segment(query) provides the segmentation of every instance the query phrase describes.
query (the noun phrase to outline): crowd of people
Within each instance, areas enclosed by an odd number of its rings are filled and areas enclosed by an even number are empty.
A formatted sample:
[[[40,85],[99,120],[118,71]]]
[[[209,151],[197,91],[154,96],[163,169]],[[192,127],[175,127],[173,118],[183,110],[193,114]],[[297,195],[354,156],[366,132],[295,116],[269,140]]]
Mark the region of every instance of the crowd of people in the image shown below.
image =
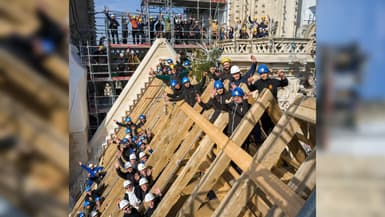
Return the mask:
[[[118,44],[120,43],[124,44],[128,44],[129,33],[131,33],[132,43],[135,44],[153,43],[156,38],[165,38],[171,41],[172,33],[176,44],[189,44],[203,41],[210,38],[215,40],[261,38],[269,36],[269,18],[263,16],[258,20],[258,16],[250,17],[249,15],[247,20],[236,20],[235,25],[225,24],[227,23],[219,24],[218,19],[210,19],[208,23],[204,23],[193,16],[187,17],[186,15],[178,14],[171,16],[160,14],[156,16],[151,16],[147,17],[143,14],[133,15],[129,14],[120,16],[120,23],[117,18],[117,17],[106,9],[104,13],[108,21],[108,29],[110,42]],[[270,27],[274,30],[277,24],[276,22]],[[121,38],[119,38],[119,27],[121,27]]]
[[[221,61],[221,68],[213,64],[207,72],[202,72],[202,78],[198,81],[192,74],[192,61],[185,55],[178,54],[175,60],[171,58],[160,59],[155,68],[150,70],[150,75],[161,80],[172,89],[172,93],[164,94],[165,101],[171,103],[183,100],[192,107],[197,103],[205,110],[213,108],[214,112],[210,119],[213,123],[221,112],[227,113],[229,117],[229,122],[224,132],[229,136],[233,134],[237,127],[252,105],[250,98],[253,91],[262,92],[266,87],[272,94],[276,99],[278,88],[288,86],[288,81],[283,71],[278,71],[278,79],[269,77],[270,70],[266,64],[258,64],[255,55],[250,57],[251,62],[249,70],[243,73],[239,66],[231,64],[231,60],[225,56]],[[125,193],[117,203],[117,207],[122,211],[124,217],[150,217],[163,197],[161,191],[153,186],[152,169],[145,164],[154,151],[150,144],[154,135],[146,127],[146,116],[142,113],[138,118],[138,122],[134,123],[130,116],[126,116],[122,122],[114,120],[117,126],[115,132],[107,141],[107,146],[115,146],[118,150],[115,165],[116,175],[124,180],[122,187]],[[91,164],[87,166],[81,162],[79,164],[88,174],[85,190],[86,194],[84,201],[84,211],[77,215],[82,216],[98,216],[100,207],[103,202],[102,194],[103,186],[102,181],[105,175],[104,168]],[[266,112],[261,116],[261,121],[255,127],[242,147],[247,151],[250,143],[261,144],[275,126]],[[211,80],[213,80],[213,91],[208,101],[202,100],[201,95]],[[125,133],[124,138],[119,138],[117,134],[121,128]],[[255,80],[256,70],[259,78]]]

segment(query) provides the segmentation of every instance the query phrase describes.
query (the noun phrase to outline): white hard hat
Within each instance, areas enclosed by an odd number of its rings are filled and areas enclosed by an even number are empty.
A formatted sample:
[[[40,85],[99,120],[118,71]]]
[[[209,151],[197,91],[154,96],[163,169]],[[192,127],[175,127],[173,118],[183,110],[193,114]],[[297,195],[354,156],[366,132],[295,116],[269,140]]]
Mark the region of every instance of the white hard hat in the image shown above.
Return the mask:
[[[138,170],[139,172],[145,169],[145,165],[143,163],[139,163],[137,167],[138,167]]]
[[[133,183],[129,180],[125,180],[123,183],[123,187],[125,188],[132,184]]]
[[[94,210],[94,211],[91,212],[91,217],[94,217],[98,215],[98,212]]]
[[[140,159],[146,155],[144,152],[140,152],[139,155],[139,157]]]
[[[132,164],[130,162],[126,162],[124,165],[124,168],[127,169],[132,167]]]
[[[111,17],[115,17],[115,15],[113,14],[111,14]]]
[[[153,201],[155,198],[155,196],[151,193],[147,193],[145,196],[144,201],[147,202]]]
[[[121,210],[127,206],[130,205],[129,201],[125,200],[121,200],[119,203],[119,207]]]
[[[93,168],[95,166],[91,163],[89,164],[88,165],[89,168]]]
[[[148,184],[148,180],[146,178],[142,178],[139,180],[139,184],[140,186],[144,184]]]
[[[129,158],[130,160],[134,160],[135,159],[136,160],[137,159],[135,154],[133,153],[131,154],[130,154]]]
[[[240,72],[240,68],[236,65],[234,65],[233,67],[232,65],[230,72],[231,74],[235,74]]]

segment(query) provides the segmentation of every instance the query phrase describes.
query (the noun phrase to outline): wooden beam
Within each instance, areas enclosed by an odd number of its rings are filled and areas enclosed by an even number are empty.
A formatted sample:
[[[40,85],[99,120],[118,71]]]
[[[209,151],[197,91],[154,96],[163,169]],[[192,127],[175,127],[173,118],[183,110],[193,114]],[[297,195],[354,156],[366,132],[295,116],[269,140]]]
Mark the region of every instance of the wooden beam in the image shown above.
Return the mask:
[[[310,195],[312,191],[315,186],[316,180],[316,150],[315,148],[301,165],[288,185],[290,187],[298,194],[305,198],[306,198]]]
[[[190,150],[193,141],[185,140],[181,146],[178,150],[173,156],[169,163],[158,179],[154,185],[154,187],[159,187],[162,192],[165,188],[174,177],[175,173],[177,172],[180,167],[180,161],[182,161]],[[217,121],[215,121],[214,126],[222,130],[226,127],[227,123],[227,114],[224,114],[217,118]],[[211,146],[213,145],[209,138],[210,137],[204,136],[199,144],[199,146],[206,146],[210,145]],[[196,173],[196,169],[191,169],[188,171],[192,174]],[[199,168],[199,162],[196,162],[196,163]],[[201,129],[197,126],[193,126],[196,128]],[[195,149],[193,156],[191,158],[193,157],[196,151]],[[195,160],[191,161],[195,163]],[[183,174],[184,177],[187,174]],[[209,150],[209,148],[206,149]],[[208,154],[207,152],[206,155]]]
[[[316,115],[315,98],[312,98],[303,97],[299,98],[290,106],[286,112],[289,115],[294,117],[305,121],[315,125],[316,123]]]

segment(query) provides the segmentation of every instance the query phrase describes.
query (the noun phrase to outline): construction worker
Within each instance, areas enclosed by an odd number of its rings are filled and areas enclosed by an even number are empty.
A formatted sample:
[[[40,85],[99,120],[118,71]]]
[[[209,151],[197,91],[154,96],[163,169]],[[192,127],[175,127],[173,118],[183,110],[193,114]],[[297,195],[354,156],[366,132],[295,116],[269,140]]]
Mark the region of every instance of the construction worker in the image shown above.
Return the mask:
[[[218,70],[216,66],[211,66],[209,69],[209,75],[212,79],[216,81],[217,80],[219,80],[223,82],[230,79],[230,73],[228,74],[223,72],[223,70]]]
[[[101,179],[104,177],[105,173],[103,170],[104,168],[100,166],[96,166],[92,164],[91,163],[87,166],[80,161],[79,162],[79,166],[86,171],[87,171],[87,186],[91,186],[93,182],[98,183],[100,183]]]
[[[123,122],[125,123],[119,122],[116,120],[113,121],[119,126],[122,127],[131,128],[132,125],[136,125],[132,122],[132,120],[128,115],[125,119],[125,122]],[[134,133],[133,131],[132,133]]]
[[[158,18],[157,16],[155,20],[153,16],[150,16],[149,20],[150,24],[150,43],[152,44],[155,38],[155,23],[157,23],[158,19]]]
[[[148,207],[144,214],[144,217],[151,217],[153,213],[157,207],[160,202],[162,195],[160,192],[160,191],[157,187],[154,192],[155,193],[151,193],[151,192],[145,195],[144,201],[148,206]]]
[[[231,59],[227,57],[223,57],[221,60],[222,66],[222,70],[225,76],[228,76],[230,78],[231,61]]]
[[[120,25],[116,19],[115,15],[113,14],[109,15],[109,12],[106,8],[104,12],[109,21],[109,31],[112,39],[112,43],[115,44],[115,37],[116,39],[116,43],[120,43],[119,42],[118,30],[117,30],[119,25]]]
[[[193,85],[191,83],[189,78],[187,77],[182,78],[183,90],[182,92],[183,98],[190,106],[194,106],[195,102],[196,104],[196,99],[197,95],[201,94],[203,91],[206,80],[207,72],[204,72],[202,79],[199,84]]]
[[[141,206],[142,201],[140,198],[140,188],[139,188],[136,186],[134,184],[131,180],[125,180],[123,183],[123,188],[125,189],[125,193],[123,199],[124,199],[130,202],[130,203],[135,209],[139,210],[140,204]]]
[[[269,74],[270,70],[269,69],[265,64],[261,64],[258,68],[257,71],[261,78],[254,82],[254,80],[251,76],[248,80],[248,87],[251,91],[258,90],[260,94],[264,88],[266,88],[270,90],[275,98],[277,99],[277,92],[279,87],[284,87],[288,85],[288,79],[286,78],[285,74],[281,69],[278,73],[278,75],[280,79],[269,78]]]
[[[92,217],[99,217],[99,215],[98,211],[94,210],[93,210],[90,215]]]
[[[183,100],[183,90],[181,85],[179,81],[174,79],[175,80],[171,80],[170,85],[173,91],[173,93],[171,94],[166,94],[168,100],[173,102]]]
[[[184,32],[183,33],[182,19],[181,14],[178,14],[178,15],[174,17],[174,27],[175,43],[177,44],[181,44],[182,42],[181,40],[183,36]]]
[[[165,16],[165,38],[170,41],[171,39],[171,26],[172,28],[171,22],[169,16]]]
[[[239,67],[235,65],[231,67],[231,72],[230,70],[231,76],[231,78],[229,84],[229,90],[232,91],[235,87],[239,87],[243,82],[245,88],[246,86],[247,88],[248,78],[251,77],[253,75],[257,67],[257,61],[255,56],[253,55],[251,55],[251,59],[252,63],[247,73],[243,75],[241,75],[241,71]]]
[[[258,24],[259,25],[257,21],[257,16],[254,16],[252,21],[251,16],[248,16],[248,20],[251,25],[251,28],[258,28]]]
[[[143,19],[141,16],[138,20],[138,40],[140,37],[140,43],[143,44],[145,43],[145,29],[147,25],[143,20]]]
[[[128,23],[129,23],[127,18],[125,16],[121,16],[121,21],[122,27],[121,25],[122,33],[122,40],[123,44],[127,44],[128,30]]]
[[[210,26],[211,36],[213,40],[216,40],[218,37],[218,33],[219,27],[218,22],[215,18],[214,20],[210,22]]]
[[[276,79],[273,79],[269,78],[269,74],[270,70],[269,69],[265,64],[261,64],[258,68],[257,70],[259,75],[260,75],[260,79],[258,79],[255,83],[253,78],[249,78],[248,83],[248,88],[252,91],[258,90],[259,93],[261,93],[263,89],[267,89],[271,91],[275,99],[277,99],[277,94],[279,86],[280,87],[284,87],[288,85],[288,80],[285,75],[285,74],[281,69],[278,73],[279,78],[280,76],[280,80]],[[265,132],[267,135],[271,132],[274,127],[274,124],[271,119],[266,112],[262,115],[261,119],[262,127]],[[261,135],[257,135],[260,137],[256,139],[261,139]]]
[[[128,200],[122,199],[124,200],[119,201],[118,205],[119,209],[123,211],[123,217],[141,217],[141,216],[136,208],[133,207]]]
[[[192,19],[190,19],[184,18],[181,24],[182,30],[182,37],[185,43],[188,44],[189,44],[190,34],[192,23]]]
[[[227,111],[227,107],[226,105],[227,101],[231,98],[231,93],[225,90],[223,82],[217,79],[214,83],[214,87],[215,91],[207,103],[202,102],[201,98],[198,94],[197,99],[197,101],[202,108],[206,110],[211,109],[209,108],[214,108],[214,113],[211,117],[209,121],[213,123],[219,115],[221,111]]]
[[[249,109],[250,105],[247,101],[245,97],[246,97],[243,90],[239,87],[235,87],[231,92],[232,100],[231,102],[227,104],[227,109],[229,113],[229,122],[227,128],[227,136],[231,136],[242,119]]]
[[[131,23],[132,31],[133,44],[139,44],[139,33],[138,20],[137,16],[130,16],[129,12],[128,15],[127,13],[130,23]]]
[[[137,123],[137,127],[140,128],[142,128],[146,122],[146,116],[144,114],[140,114],[142,115],[139,115],[139,122]]]
[[[146,178],[142,177],[141,179],[140,177],[139,184],[139,199],[142,201],[144,201],[145,197],[146,194],[149,193],[150,189],[149,182]]]
[[[93,190],[90,186],[87,186],[85,189],[86,194],[85,197],[85,201],[88,201],[93,209],[99,210],[100,209],[101,201],[101,192],[97,190]]]
[[[150,168],[146,167],[144,163],[139,163],[137,168],[140,174],[140,176],[147,179],[150,185],[153,183],[152,174],[152,170]]]
[[[115,169],[118,175],[122,178],[126,180],[130,180],[130,181],[134,182],[134,175],[136,171],[135,170],[131,164],[130,162],[125,162],[124,166],[122,169],[119,162],[117,161],[115,164]]]
[[[249,39],[249,35],[248,35],[246,26],[243,26],[240,31],[240,37],[238,38],[243,39]]]

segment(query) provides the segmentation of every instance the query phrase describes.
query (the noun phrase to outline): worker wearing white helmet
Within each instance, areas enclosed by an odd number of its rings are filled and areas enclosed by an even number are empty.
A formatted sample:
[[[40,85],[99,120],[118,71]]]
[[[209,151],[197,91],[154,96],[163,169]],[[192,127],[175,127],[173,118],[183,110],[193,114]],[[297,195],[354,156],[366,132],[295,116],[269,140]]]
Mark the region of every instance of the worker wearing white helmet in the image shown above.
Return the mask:
[[[133,182],[129,180],[125,180],[123,183],[123,186],[125,190],[124,199],[130,202],[131,205],[137,209],[139,209],[142,200],[140,198],[140,189],[136,187],[135,187]]]
[[[140,189],[139,198],[143,201],[146,194],[149,193],[150,189],[149,182],[146,178],[142,177],[139,181],[139,187]]]
[[[149,217],[152,215],[159,203],[162,195],[161,194],[159,190],[160,189],[156,189],[154,193],[150,193],[152,192],[146,194],[144,199],[145,205],[146,203],[147,208],[144,214],[145,217]]]
[[[252,64],[249,70],[246,74],[242,75],[241,76],[241,71],[240,69],[237,65],[233,65],[230,70],[231,76],[229,84],[229,90],[231,91],[235,88],[240,86],[242,82],[247,87],[248,78],[252,76],[254,73],[256,69],[257,65],[257,61],[255,56],[253,55],[251,55]]]
[[[134,180],[134,176],[136,172],[136,171],[133,167],[133,165],[129,162],[125,162],[124,165],[123,169],[118,161],[115,164],[115,168],[118,175],[122,178],[126,180],[130,180],[132,181]]]
[[[130,202],[127,200],[122,200],[118,202],[118,205],[119,209],[123,211],[123,217],[140,217],[138,210],[131,206]]]

